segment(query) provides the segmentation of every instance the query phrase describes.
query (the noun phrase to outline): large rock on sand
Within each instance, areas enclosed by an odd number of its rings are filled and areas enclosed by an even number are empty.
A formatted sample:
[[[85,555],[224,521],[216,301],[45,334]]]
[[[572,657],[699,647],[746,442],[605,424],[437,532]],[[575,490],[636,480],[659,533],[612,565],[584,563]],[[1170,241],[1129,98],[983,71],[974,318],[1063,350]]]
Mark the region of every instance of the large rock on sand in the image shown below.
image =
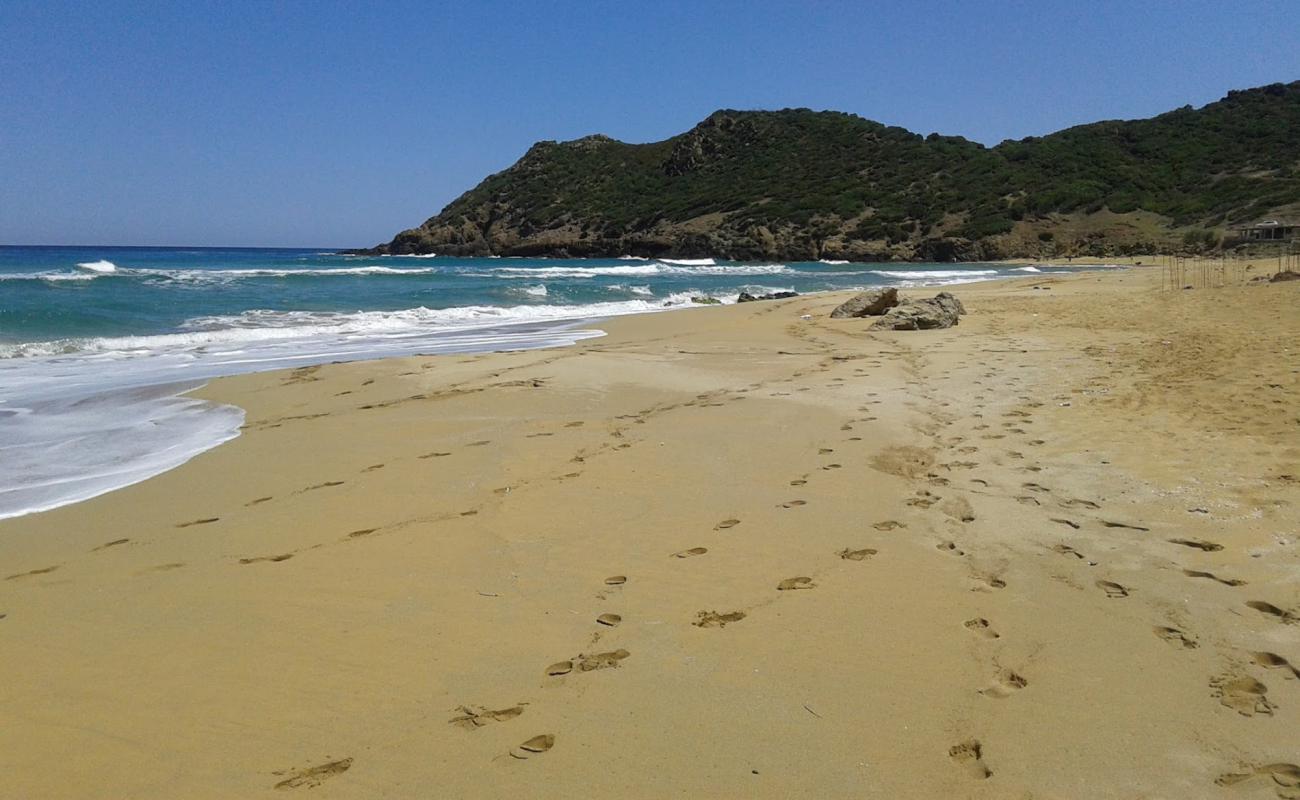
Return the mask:
[[[856,318],[868,316],[878,316],[884,314],[889,309],[898,305],[899,301],[896,288],[892,287],[880,288],[860,293],[839,306],[830,314],[830,318]]]
[[[907,300],[892,308],[874,324],[872,328],[891,330],[920,330],[950,328],[958,324],[960,315],[965,313],[965,309],[956,297],[946,292],[941,292],[935,298]]]

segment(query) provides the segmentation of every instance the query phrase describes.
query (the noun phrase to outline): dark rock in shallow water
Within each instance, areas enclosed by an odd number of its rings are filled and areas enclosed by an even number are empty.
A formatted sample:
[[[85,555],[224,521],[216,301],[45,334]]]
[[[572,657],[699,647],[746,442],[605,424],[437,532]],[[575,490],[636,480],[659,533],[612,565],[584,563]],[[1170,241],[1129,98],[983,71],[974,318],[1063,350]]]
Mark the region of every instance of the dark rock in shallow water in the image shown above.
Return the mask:
[[[897,305],[899,301],[896,287],[887,287],[862,292],[839,306],[830,314],[830,318],[851,318],[882,315],[889,309]]]
[[[692,296],[689,301],[694,304],[709,305],[721,304],[721,301],[716,298],[708,296]]]
[[[798,296],[798,292],[788,291],[782,291],[760,295],[754,295],[747,292],[741,292],[736,301],[739,303],[767,300],[785,299]]]
[[[909,299],[890,309],[874,324],[873,328],[892,330],[920,330],[950,328],[958,324],[960,315],[966,313],[964,307],[956,297],[947,292],[941,292],[935,298],[921,299]]]

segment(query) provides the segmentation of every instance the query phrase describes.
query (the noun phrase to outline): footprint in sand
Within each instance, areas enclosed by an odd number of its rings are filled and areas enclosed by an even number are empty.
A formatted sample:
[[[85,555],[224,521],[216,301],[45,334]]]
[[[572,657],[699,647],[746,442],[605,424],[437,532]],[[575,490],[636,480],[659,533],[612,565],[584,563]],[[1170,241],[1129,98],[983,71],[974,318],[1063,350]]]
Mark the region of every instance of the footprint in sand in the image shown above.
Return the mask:
[[[1181,647],[1185,649],[1194,649],[1198,647],[1198,642],[1189,634],[1176,628],[1164,626],[1157,626],[1152,629],[1156,635],[1162,639],[1170,643]]]
[[[298,491],[299,494],[319,489],[336,487],[344,484],[346,481],[329,481],[307,487]],[[214,518],[209,521],[216,521]]]
[[[1061,544],[1052,546],[1051,550],[1059,554],[1075,557],[1086,562],[1090,566],[1096,566],[1098,562],[1087,559],[1084,555],[1069,545]]]
[[[523,760],[547,752],[554,746],[555,736],[551,734],[545,734],[530,738],[508,753],[512,758]]]
[[[289,559],[293,557],[292,553],[271,556],[243,558],[238,559],[240,564],[251,564],[261,562],[281,562]]]
[[[973,777],[979,779],[986,779],[992,776],[992,772],[982,760],[982,747],[980,741],[973,739],[969,739],[953,746],[949,750],[949,756],[955,764],[961,767]]]
[[[609,577],[604,580],[604,584],[610,586],[619,586],[625,584],[627,581],[627,576],[617,575]]]
[[[477,447],[484,446],[491,443],[491,440],[481,440],[473,442],[466,445],[468,447]]]
[[[417,456],[417,458],[422,459],[438,458],[443,457],[450,456],[452,452],[432,452]]]
[[[1245,716],[1264,715],[1271,717],[1276,706],[1269,701],[1266,696],[1268,689],[1263,683],[1248,676],[1225,675],[1212,680],[1210,685],[1213,691],[1213,696],[1219,699],[1221,704]]]
[[[1285,658],[1274,653],[1268,652],[1255,652],[1251,654],[1256,663],[1268,669],[1280,669],[1284,670],[1284,675],[1287,679],[1296,678],[1300,678],[1300,671]]]
[[[265,496],[254,499],[245,504],[246,507],[249,507],[273,500],[273,496]]]
[[[457,710],[461,714],[449,720],[449,724],[468,730],[473,730],[494,722],[505,722],[513,719],[524,713],[524,704],[520,704],[506,709],[492,710],[480,705],[477,709],[466,706],[460,706]]]
[[[586,672],[603,669],[618,667],[620,662],[630,656],[630,652],[624,649],[588,655],[581,654],[573,659],[558,662],[547,667],[546,674],[552,676],[559,676],[567,674],[576,669],[580,672]]]
[[[184,528],[193,526],[210,524],[219,521],[220,517],[213,517],[211,518],[204,518],[176,524],[175,528]]]
[[[354,761],[351,757],[338,760],[300,770],[295,770],[291,776],[275,784],[274,788],[278,790],[284,790],[300,788],[315,788],[329,778],[347,771]],[[274,773],[280,776],[284,772]]]
[[[1079,499],[1068,499],[1060,501],[1060,505],[1067,508],[1079,508],[1098,509],[1101,507],[1096,503],[1091,501]]]
[[[951,497],[939,503],[939,510],[946,515],[963,523],[968,523],[975,520],[975,513],[973,508],[969,501],[963,497]]]
[[[1119,529],[1129,529],[1144,532],[1151,530],[1146,527],[1125,523],[1111,521],[1101,520],[1101,524],[1106,528]]]
[[[1120,584],[1114,582],[1102,580],[1096,580],[1095,585],[1103,590],[1109,598],[1121,598],[1129,596],[1129,589]]]
[[[720,522],[714,526],[714,530],[721,530],[728,529],[740,524],[740,519],[727,519]]]
[[[803,479],[795,479],[797,480],[792,480],[788,483],[792,486],[802,486],[807,484],[807,480]]]
[[[1080,528],[1080,524],[1071,520],[1063,518],[1050,518],[1050,521],[1056,523],[1065,525],[1073,529],[1077,530]]]
[[[816,587],[811,577],[801,576],[782,580],[777,587],[777,591],[786,591],[804,589],[810,589]]]
[[[886,520],[880,522],[874,523],[872,527],[881,531],[890,531],[907,527],[905,523],[900,522],[893,520]]]
[[[965,552],[958,547],[953,541],[945,541],[936,545],[936,549],[949,554],[957,556],[964,556]]]
[[[600,614],[596,619],[596,622],[601,625],[609,627],[615,627],[621,623],[622,619],[621,615],[610,613]]]
[[[359,538],[370,535],[380,529],[377,528],[372,528],[370,529],[361,529],[349,532],[347,535],[348,538]]]
[[[972,591],[986,591],[989,589],[999,590],[1007,586],[1006,581],[997,575],[980,573],[977,573],[972,576],[978,585]]]
[[[1024,677],[1009,669],[1003,669],[995,677],[990,685],[980,690],[979,693],[987,697],[998,699],[1006,698],[1026,687],[1029,683]]]
[[[130,542],[130,538],[122,538],[105,543],[92,549],[92,552],[100,551],[109,548],[121,545]]]
[[[877,549],[869,548],[858,549],[856,550],[847,548],[837,552],[837,554],[841,559],[855,561],[862,561],[878,553]]]
[[[672,554],[672,557],[679,558],[687,558],[702,555],[708,552],[707,548],[703,547],[695,547],[687,550],[679,551]]]
[[[33,576],[47,574],[59,569],[59,565],[55,565],[49,567],[30,570],[26,572],[13,574],[6,577],[5,580],[15,580]]]
[[[1286,624],[1294,624],[1300,621],[1300,617],[1286,610],[1264,601],[1246,601],[1248,607],[1260,612],[1274,617]]]
[[[805,500],[792,500],[781,504],[781,508],[794,508],[803,506],[807,504]]]
[[[975,634],[986,639],[996,639],[1000,638],[1000,634],[993,630],[988,619],[981,618],[974,618],[964,622],[963,626]]]
[[[744,619],[748,615],[743,611],[738,611],[723,613],[712,611],[701,611],[696,614],[696,619],[692,624],[700,628],[715,627],[721,628],[730,623],[737,622]]]
[[[1215,552],[1223,550],[1223,545],[1209,541],[1197,539],[1188,539],[1176,538],[1167,540],[1170,543],[1201,550],[1205,552]]]
[[[1239,579],[1222,578],[1210,572],[1187,569],[1183,569],[1183,573],[1188,577],[1209,579],[1226,586],[1235,587],[1246,585],[1246,581]]]
[[[1246,773],[1227,773],[1219,776],[1214,782],[1220,786],[1232,786],[1255,778],[1268,779],[1274,783],[1278,798],[1300,798],[1300,766],[1288,763],[1273,763],[1251,768]]]
[[[370,472],[385,468],[385,464],[377,464],[371,465],[362,470],[362,472]]]

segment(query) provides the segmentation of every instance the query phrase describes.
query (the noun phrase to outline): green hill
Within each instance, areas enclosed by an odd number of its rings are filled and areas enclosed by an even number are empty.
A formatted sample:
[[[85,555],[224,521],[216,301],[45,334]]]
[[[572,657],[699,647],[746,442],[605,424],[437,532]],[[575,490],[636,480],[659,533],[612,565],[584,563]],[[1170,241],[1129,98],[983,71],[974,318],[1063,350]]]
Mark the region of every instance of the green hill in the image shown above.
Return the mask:
[[[805,110],[716,112],[686,133],[657,143],[629,144],[598,135],[563,143],[540,141],[510,168],[489,177],[427,221],[369,252],[476,255],[613,256],[620,255],[794,259],[816,258],[962,260],[1002,257],[1137,252],[1188,246],[1215,246],[1229,224],[1300,210],[1300,86],[1300,81],[1235,92],[1198,110],[1187,106],[1146,120],[1100,122],[988,147],[957,137],[920,135],[843,113]]]

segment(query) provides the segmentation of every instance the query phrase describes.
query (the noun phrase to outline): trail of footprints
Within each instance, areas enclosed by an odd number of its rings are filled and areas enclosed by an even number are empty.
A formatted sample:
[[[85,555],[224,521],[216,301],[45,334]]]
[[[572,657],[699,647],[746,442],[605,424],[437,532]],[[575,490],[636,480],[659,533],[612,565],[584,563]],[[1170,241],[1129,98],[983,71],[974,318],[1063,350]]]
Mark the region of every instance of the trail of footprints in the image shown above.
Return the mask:
[[[621,669],[634,655],[626,648],[602,650],[591,647],[575,655],[550,664],[542,670],[545,680],[563,683],[592,672]],[[523,715],[526,704],[522,703],[495,712],[484,706],[461,705],[448,723],[467,730],[474,730],[490,723],[511,721]],[[711,609],[699,611],[690,624],[701,629],[722,629],[746,620],[753,608],[722,611]],[[556,744],[555,734],[540,734],[513,749],[507,754],[514,759],[525,759],[545,753]],[[811,575],[798,575],[778,580],[772,585],[776,592],[786,594],[814,589],[818,585]],[[863,562],[879,554],[879,549],[871,547],[846,547],[833,554],[842,562]],[[630,579],[624,575],[614,575],[603,580],[603,587],[595,596],[602,600],[610,600]],[[607,630],[617,627],[625,621],[620,613],[606,612],[594,617],[596,628]],[[697,546],[671,553],[669,557],[675,560],[702,557],[712,552],[709,547]],[[728,517],[712,526],[715,533],[728,535],[743,522],[737,517]],[[892,519],[874,523],[876,531],[891,531],[907,527],[904,523]],[[783,509],[796,509],[808,505],[805,499],[792,499],[777,505]],[[806,474],[789,482],[793,486],[805,486],[810,481]],[[819,457],[832,454],[835,448],[819,447],[817,453]],[[821,464],[822,471],[842,468],[840,463]],[[591,646],[599,642],[601,635],[597,630],[591,637]],[[841,429],[847,430],[851,427],[847,422]],[[862,437],[851,437],[856,442]]]
[[[1277,707],[1264,683],[1238,667],[1209,680],[1210,695],[1223,706],[1245,717],[1272,716]],[[1056,497],[1049,487],[1036,480],[1023,482],[1013,498],[1023,505],[1044,510],[1048,522],[1079,532],[1088,521],[1064,516],[1049,516],[1053,508],[1085,513],[1101,511],[1101,503],[1084,498]],[[1285,762],[1252,767],[1248,771],[1223,774],[1215,782],[1224,787],[1251,781],[1275,783],[1279,797],[1300,798],[1300,767]],[[932,407],[927,412],[936,424],[927,433],[935,440],[936,450],[952,449],[963,458],[935,466],[949,472],[976,468],[979,464],[969,458],[981,448],[965,444],[960,435],[943,442],[936,433],[947,425],[947,417]],[[951,746],[949,758],[975,779],[991,778],[979,740],[969,739]],[[1009,698],[1029,686],[1029,680],[1014,670],[1001,667],[978,693],[995,701]],[[1280,674],[1286,679],[1300,679],[1300,670],[1287,659],[1275,653],[1264,651],[1249,653],[1253,666]],[[1152,626],[1155,636],[1179,650],[1195,650],[1201,645],[1194,633],[1168,625]],[[1248,600],[1244,606],[1285,625],[1300,624],[1300,613],[1260,600]],[[1182,574],[1190,579],[1213,582],[1231,590],[1246,586],[1246,581],[1201,569],[1179,567]],[[1123,601],[1133,595],[1134,588],[1112,579],[1096,578],[1092,584],[1106,600]],[[1084,568],[1099,567],[1099,561],[1084,554],[1075,545],[1057,541],[1046,548],[1051,552],[1067,557]],[[1222,552],[1222,544],[1198,538],[1175,537],[1164,540],[1171,545],[1207,554]],[[997,640],[1001,635],[987,618],[974,617],[961,624],[978,639]],[[906,504],[924,512],[943,503],[942,493],[921,487]],[[1026,434],[1026,427],[1033,424],[1032,413],[1019,407],[1003,414],[1016,420],[1002,425],[1006,433]],[[1149,533],[1150,527],[1128,521],[1100,518],[1094,521],[1103,529]],[[968,557],[968,548],[951,539],[941,539],[935,546],[939,552],[955,557]],[[911,477],[940,489],[951,484],[933,469],[924,468]],[[970,480],[973,492],[985,492],[992,486],[986,479],[974,478]],[[984,397],[976,394],[973,417],[981,417]],[[1031,462],[1018,468],[1032,474],[1042,470]],[[1005,438],[1005,434],[986,434],[983,438],[994,443]],[[1013,460],[1024,459],[1023,453],[1008,449],[1005,454]],[[1024,408],[1043,405],[1021,397]],[[1027,443],[1036,447],[1046,443],[1037,437]],[[974,430],[988,430],[988,424],[975,424]],[[989,370],[982,376],[989,380],[996,374]],[[927,456],[924,466],[935,460]],[[918,365],[921,357],[912,356]],[[917,393],[929,399],[927,392]]]

